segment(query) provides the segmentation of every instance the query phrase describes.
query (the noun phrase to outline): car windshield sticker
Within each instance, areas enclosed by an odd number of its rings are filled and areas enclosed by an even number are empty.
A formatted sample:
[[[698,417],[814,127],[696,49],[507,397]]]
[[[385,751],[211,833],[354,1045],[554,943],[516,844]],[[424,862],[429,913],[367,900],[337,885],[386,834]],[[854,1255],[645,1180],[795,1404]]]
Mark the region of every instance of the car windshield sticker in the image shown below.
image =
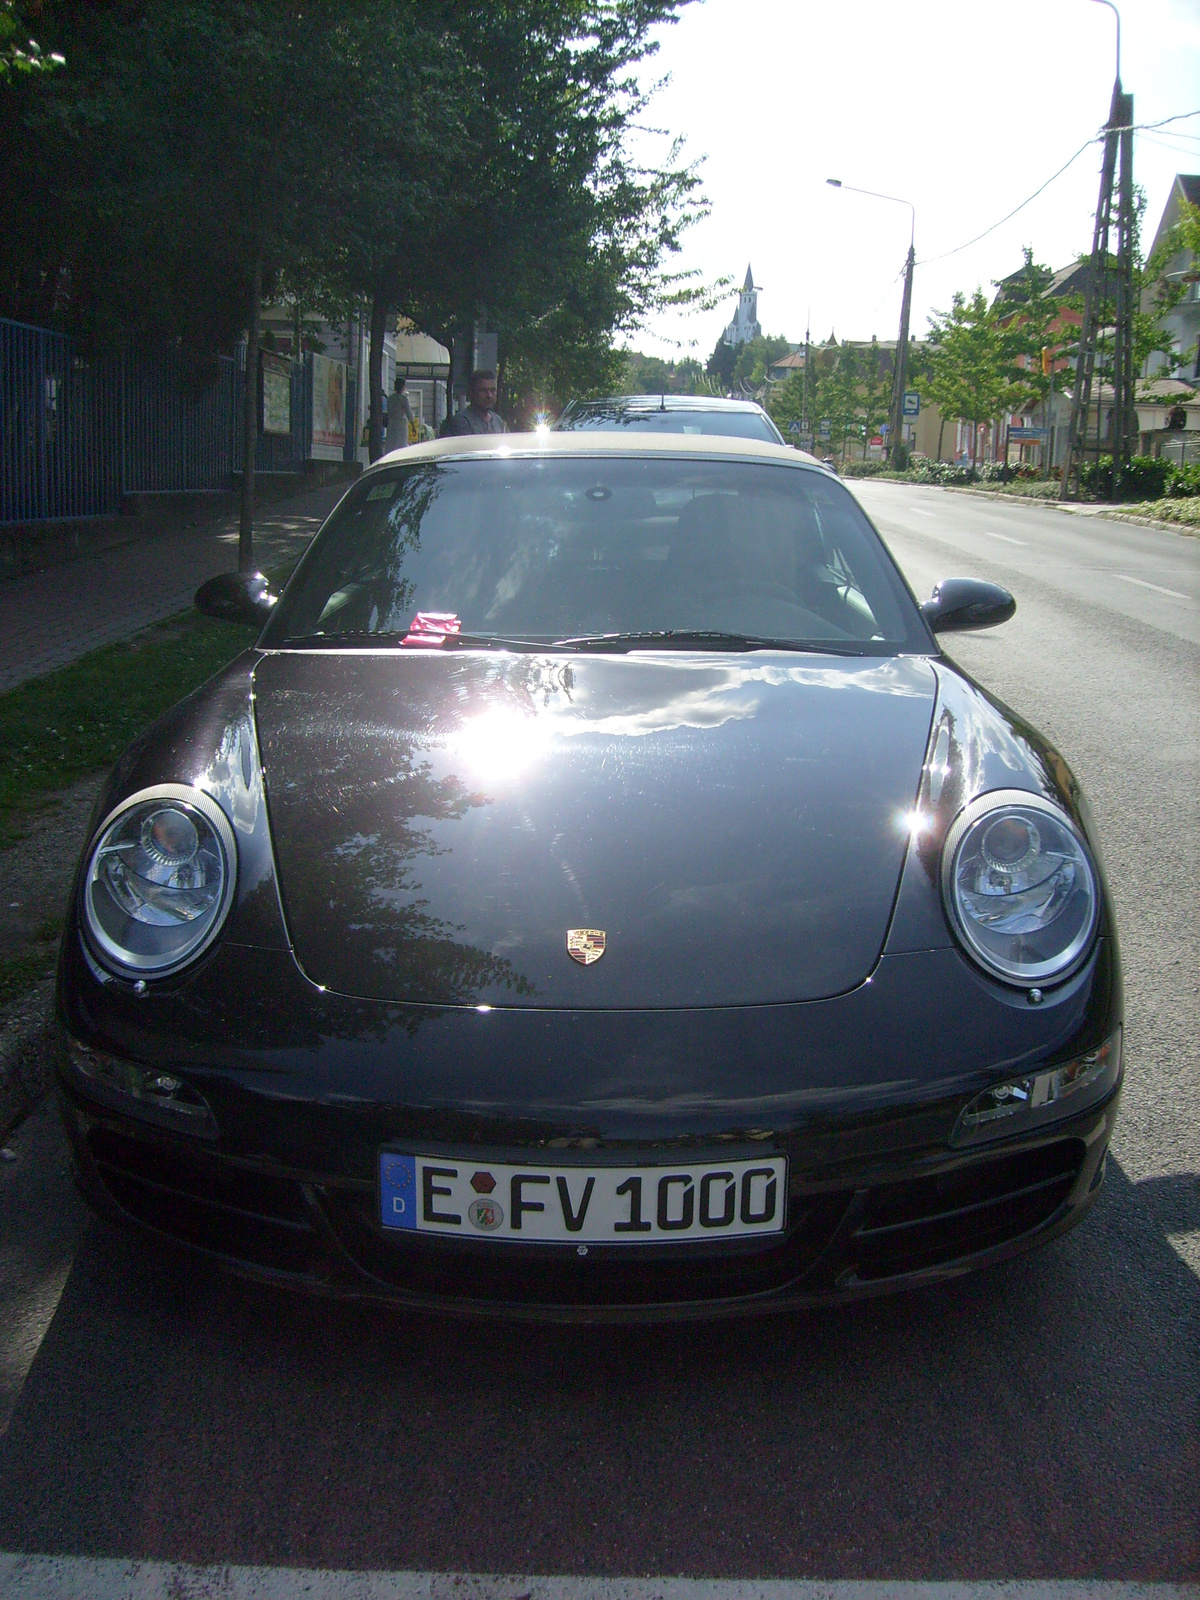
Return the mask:
[[[366,497],[368,501],[386,500],[392,498],[399,485],[399,479],[394,479],[379,483],[371,487]]]

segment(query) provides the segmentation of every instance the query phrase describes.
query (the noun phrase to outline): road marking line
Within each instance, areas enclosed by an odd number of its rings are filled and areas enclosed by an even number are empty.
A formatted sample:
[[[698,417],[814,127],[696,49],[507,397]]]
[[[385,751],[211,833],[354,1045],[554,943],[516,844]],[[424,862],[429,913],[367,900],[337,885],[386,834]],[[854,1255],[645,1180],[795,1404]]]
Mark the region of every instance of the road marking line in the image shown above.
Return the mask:
[[[1200,1600],[1200,1585],[1082,1579],[1060,1580],[909,1581],[895,1580],[737,1580],[666,1578],[600,1578],[407,1571],[335,1571],[255,1566],[198,1567],[164,1562],[0,1554],[0,1600],[150,1600],[367,1600]]]
[[[1192,597],[1184,593],[1144,580],[1123,573],[1113,572],[1112,576],[1140,587],[1156,592],[1165,596],[1186,600],[1190,600]]]
[[[987,537],[999,540],[1015,546],[1026,547],[1028,542],[980,528],[972,530]]]

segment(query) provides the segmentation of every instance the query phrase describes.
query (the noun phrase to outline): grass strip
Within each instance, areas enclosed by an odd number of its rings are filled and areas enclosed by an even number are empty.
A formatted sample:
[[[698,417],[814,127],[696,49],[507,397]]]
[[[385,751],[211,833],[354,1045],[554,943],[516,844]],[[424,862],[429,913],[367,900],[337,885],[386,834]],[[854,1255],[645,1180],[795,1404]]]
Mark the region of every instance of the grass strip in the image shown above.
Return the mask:
[[[1200,495],[1181,498],[1166,498],[1154,501],[1128,503],[1114,509],[1127,515],[1134,515],[1177,524],[1185,530],[1200,529]]]
[[[65,667],[25,683],[0,696],[0,845],[22,836],[24,816],[39,807],[48,796],[111,764],[125,746],[160,714],[205,681],[254,640],[258,629],[208,619],[191,610],[142,631],[130,640],[100,647]]]

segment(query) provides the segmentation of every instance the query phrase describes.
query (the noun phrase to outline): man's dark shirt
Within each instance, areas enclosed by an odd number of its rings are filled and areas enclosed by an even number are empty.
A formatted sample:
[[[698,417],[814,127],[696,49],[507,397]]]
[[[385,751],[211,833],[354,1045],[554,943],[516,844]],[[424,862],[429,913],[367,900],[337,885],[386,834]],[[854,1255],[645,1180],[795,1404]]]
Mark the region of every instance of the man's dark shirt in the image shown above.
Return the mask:
[[[507,424],[497,411],[486,413],[479,411],[473,403],[446,420],[439,431],[439,437],[496,434],[508,432]]]

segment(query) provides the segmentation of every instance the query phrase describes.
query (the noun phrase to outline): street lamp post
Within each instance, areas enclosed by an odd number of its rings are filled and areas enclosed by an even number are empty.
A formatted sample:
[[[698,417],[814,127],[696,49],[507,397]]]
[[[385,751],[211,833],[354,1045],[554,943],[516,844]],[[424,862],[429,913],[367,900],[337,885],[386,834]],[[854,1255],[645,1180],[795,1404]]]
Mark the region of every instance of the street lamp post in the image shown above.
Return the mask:
[[[1116,19],[1116,67],[1115,76],[1116,84],[1120,86],[1121,76],[1120,58],[1121,54],[1121,22],[1119,10],[1113,0],[1094,0],[1094,3],[1100,3],[1105,5],[1113,12]]]
[[[826,179],[828,186],[907,206],[911,217],[910,245],[906,261],[899,334],[894,371],[892,400],[889,426],[893,467],[902,468],[904,447],[902,432],[904,381],[908,347],[913,275],[915,260],[915,209],[910,201],[846,185],[840,179]]]

